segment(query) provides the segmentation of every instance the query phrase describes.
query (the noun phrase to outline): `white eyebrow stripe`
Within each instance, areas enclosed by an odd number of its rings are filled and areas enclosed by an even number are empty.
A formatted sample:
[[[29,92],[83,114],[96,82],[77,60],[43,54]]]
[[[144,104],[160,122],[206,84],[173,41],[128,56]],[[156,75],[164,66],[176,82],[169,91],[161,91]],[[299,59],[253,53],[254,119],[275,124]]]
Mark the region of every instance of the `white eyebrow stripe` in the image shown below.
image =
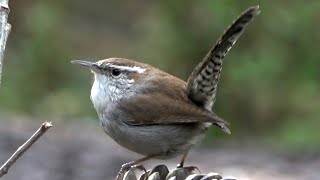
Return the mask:
[[[146,70],[146,69],[136,66],[131,67],[129,66],[121,66],[110,64],[109,63],[106,65],[112,68],[116,68],[122,70],[133,72],[136,72],[140,74],[145,72]]]

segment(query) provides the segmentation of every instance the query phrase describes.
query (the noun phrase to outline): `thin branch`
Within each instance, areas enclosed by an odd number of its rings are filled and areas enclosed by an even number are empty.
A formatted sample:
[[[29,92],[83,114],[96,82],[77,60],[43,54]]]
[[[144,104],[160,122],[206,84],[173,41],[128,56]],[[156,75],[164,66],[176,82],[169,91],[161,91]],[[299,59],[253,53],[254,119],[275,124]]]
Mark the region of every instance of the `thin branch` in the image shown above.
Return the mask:
[[[0,85],[1,83],[1,79],[3,62],[5,50],[7,39],[11,29],[11,25],[7,23],[8,16],[10,9],[9,11],[8,1],[10,0],[0,0]]]
[[[52,126],[51,122],[44,122],[41,126],[26,142],[16,150],[14,154],[4,163],[0,169],[0,177],[1,177],[5,174],[7,174],[9,169],[30,147]]]

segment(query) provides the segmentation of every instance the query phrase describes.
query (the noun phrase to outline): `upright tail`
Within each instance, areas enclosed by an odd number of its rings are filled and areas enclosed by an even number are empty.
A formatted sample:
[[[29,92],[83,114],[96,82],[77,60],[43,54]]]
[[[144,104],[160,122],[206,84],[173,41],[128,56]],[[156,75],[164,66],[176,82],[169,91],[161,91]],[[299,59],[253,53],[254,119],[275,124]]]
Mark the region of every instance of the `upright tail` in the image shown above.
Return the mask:
[[[254,6],[256,7],[251,7],[242,13],[227,29],[214,46],[197,66],[190,76],[187,82],[187,92],[189,97],[197,104],[211,111],[216,98],[217,87],[221,72],[222,68],[223,59],[244,31],[248,24],[252,21],[254,17],[260,13],[259,6]]]

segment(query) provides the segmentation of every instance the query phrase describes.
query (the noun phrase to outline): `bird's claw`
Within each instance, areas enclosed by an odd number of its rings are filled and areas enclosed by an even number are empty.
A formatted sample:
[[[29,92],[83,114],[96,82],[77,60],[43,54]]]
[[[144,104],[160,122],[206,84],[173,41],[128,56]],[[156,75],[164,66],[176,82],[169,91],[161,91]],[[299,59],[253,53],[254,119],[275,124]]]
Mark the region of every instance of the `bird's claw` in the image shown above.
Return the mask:
[[[147,172],[144,166],[140,164],[136,165],[132,165],[131,163],[125,163],[127,164],[123,164],[121,167],[120,171],[119,171],[117,176],[116,179],[117,180],[123,180],[125,173],[129,171],[130,170],[134,169],[138,169],[142,171],[144,171],[145,174],[148,174],[145,172]],[[149,176],[144,177],[147,179],[148,177]]]

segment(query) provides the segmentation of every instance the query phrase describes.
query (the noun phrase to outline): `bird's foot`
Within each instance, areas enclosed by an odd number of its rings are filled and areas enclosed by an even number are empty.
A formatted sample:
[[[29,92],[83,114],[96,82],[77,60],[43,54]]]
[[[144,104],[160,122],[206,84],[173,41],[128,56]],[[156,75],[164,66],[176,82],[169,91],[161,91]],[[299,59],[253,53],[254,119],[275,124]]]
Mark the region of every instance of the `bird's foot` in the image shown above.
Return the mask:
[[[195,171],[196,170],[200,172],[199,168],[195,166],[190,166],[184,167],[183,163],[179,163],[176,167],[177,169],[182,168],[186,171],[191,172]]]
[[[168,174],[167,179],[169,179],[173,177],[180,177],[177,179],[185,179],[189,176],[193,174],[195,174],[195,172],[193,171],[198,170],[200,172],[198,168],[194,166],[182,167],[178,165],[176,169],[175,169],[171,172]]]
[[[183,168],[184,164],[182,163],[178,163],[180,164],[177,164],[176,168]]]
[[[123,164],[116,178],[116,180],[123,180],[124,178],[125,173],[129,171],[130,170],[134,169],[138,169],[142,171],[144,171],[145,174],[148,174],[145,172],[147,172],[144,166],[140,164],[136,165],[132,165],[134,164],[132,162],[128,162],[130,163]],[[146,178],[148,178],[147,176]]]

